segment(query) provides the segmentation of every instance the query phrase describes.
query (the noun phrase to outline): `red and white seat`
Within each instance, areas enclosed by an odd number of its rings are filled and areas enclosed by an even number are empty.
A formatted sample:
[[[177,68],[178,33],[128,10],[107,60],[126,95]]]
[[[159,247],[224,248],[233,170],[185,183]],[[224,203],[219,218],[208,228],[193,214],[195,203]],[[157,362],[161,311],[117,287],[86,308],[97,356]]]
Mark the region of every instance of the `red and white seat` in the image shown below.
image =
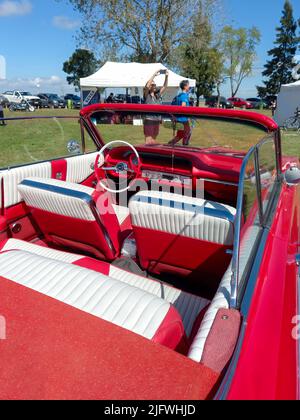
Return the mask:
[[[128,208],[118,206],[111,203],[109,196],[102,193],[98,193],[93,189],[82,185],[50,179],[38,178],[29,178],[23,180],[18,187],[18,191],[30,210],[33,218],[44,236],[47,242],[90,254],[101,259],[112,260],[119,256],[123,241],[130,232],[131,228]]]
[[[61,251],[49,248],[49,247],[14,239],[9,239],[0,246],[0,252],[5,252],[14,250],[22,251],[47,258],[89,269],[110,277],[121,282],[138,288],[159,298],[163,299],[176,308],[181,317],[187,337],[191,337],[193,331],[193,327],[198,317],[211,302],[203,298],[184,292],[165,283],[134,274],[111,264],[80,255]]]
[[[75,308],[88,313],[118,326],[173,349],[178,349],[185,337],[184,328],[180,317],[175,308],[167,302],[144,291],[94,271],[24,251],[11,250],[0,254],[0,276],[6,279],[64,303]]]
[[[197,198],[187,197],[176,194],[154,191],[144,191],[137,194],[130,200],[129,207],[133,229],[137,243],[138,253],[142,267],[152,272],[159,274],[163,272],[174,272],[185,276],[195,272],[200,268],[202,275],[213,275],[219,278],[225,272],[231,258],[228,252],[233,247],[234,225],[236,210],[229,206]]]
[[[77,156],[73,156],[69,158],[56,160],[28,165],[12,168],[6,170],[0,171],[0,208],[3,210],[20,203],[22,199],[19,193],[18,188],[19,183],[23,180],[30,177],[36,177],[48,179],[50,178],[68,181],[74,183],[81,183],[87,180],[94,172],[94,163],[98,152]]]
[[[186,351],[189,345],[188,357],[198,363],[203,361],[207,341],[210,339],[219,311],[228,309],[230,304],[231,278],[232,270],[231,263],[212,302],[177,289],[164,283],[136,275],[107,263],[95,260],[91,258],[52,249],[47,247],[14,239],[10,239],[0,245],[0,276],[66,303],[79,309],[90,313],[173,349]],[[141,318],[137,325],[133,326],[132,319],[137,315]],[[217,339],[217,351],[222,352]],[[226,316],[232,316],[227,311]]]

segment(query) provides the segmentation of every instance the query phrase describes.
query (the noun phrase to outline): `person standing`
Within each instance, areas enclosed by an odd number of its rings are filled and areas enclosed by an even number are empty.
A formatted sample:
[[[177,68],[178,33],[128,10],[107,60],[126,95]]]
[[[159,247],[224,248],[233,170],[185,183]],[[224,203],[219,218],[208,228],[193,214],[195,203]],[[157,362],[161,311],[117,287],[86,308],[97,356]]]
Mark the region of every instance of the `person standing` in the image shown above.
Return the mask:
[[[161,70],[156,72],[152,77],[147,83],[144,89],[144,101],[146,105],[162,105],[162,96],[165,92],[168,87],[169,74],[168,70]],[[153,115],[147,115],[144,121],[144,129],[145,141],[147,145],[151,145],[156,144],[156,140],[159,134],[159,130],[161,121],[161,117]],[[165,74],[165,79],[164,86],[160,89],[158,89],[154,79],[161,74]]]
[[[190,125],[189,118],[185,117],[179,117],[176,121],[183,125],[183,130],[178,130],[178,131],[175,138],[168,144],[172,145],[176,145],[179,141],[183,140],[183,145],[189,145],[189,143],[191,135],[191,129]],[[179,106],[188,107],[190,106],[190,101],[189,97],[190,85],[188,80],[183,80],[180,85],[181,93],[177,96],[175,105]]]
[[[1,118],[4,118],[4,109],[1,103],[0,103],[0,125],[5,126],[7,125],[5,121],[3,120],[1,120]]]

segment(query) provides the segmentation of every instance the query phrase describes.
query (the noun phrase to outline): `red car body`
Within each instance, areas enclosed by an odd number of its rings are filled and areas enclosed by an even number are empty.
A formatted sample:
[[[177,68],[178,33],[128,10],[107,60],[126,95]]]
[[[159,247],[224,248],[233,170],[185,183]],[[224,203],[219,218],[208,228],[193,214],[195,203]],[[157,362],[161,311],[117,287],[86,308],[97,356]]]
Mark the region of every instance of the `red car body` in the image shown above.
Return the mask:
[[[300,183],[290,184],[284,179],[280,132],[275,122],[264,115],[243,111],[155,106],[105,104],[92,106],[82,110],[80,116],[82,128],[87,129],[99,151],[105,142],[94,120],[95,115],[110,114],[125,115],[149,113],[205,118],[251,124],[265,129],[278,170],[276,185],[269,196],[255,188],[259,201],[249,210],[261,214],[259,239],[251,245],[251,257],[248,262],[243,292],[239,295],[235,293],[235,276],[239,275],[238,269],[232,277],[232,308],[241,318],[239,333],[228,364],[218,373],[203,363],[196,363],[185,356],[123,329],[21,286],[16,286],[5,276],[0,277],[0,314],[11,320],[8,340],[0,342],[0,399],[115,399],[148,400],[251,399],[284,399],[293,400],[299,398],[299,341],[295,335],[300,322],[296,317],[300,310],[299,268],[300,260]],[[227,254],[239,259],[243,228],[255,223],[251,216],[245,223],[242,212],[246,181],[253,186],[251,173],[259,167],[251,167],[252,156],[256,166],[264,143],[255,146],[247,153],[231,151],[224,147],[197,148],[183,147],[174,150],[167,146],[136,146],[141,156],[156,155],[160,158],[172,155],[172,160],[159,169],[170,173],[174,173],[174,157],[190,160],[192,185],[200,178],[206,179],[209,195],[219,202],[237,199],[238,216],[235,226],[236,235],[233,249]],[[8,228],[29,215],[24,202],[6,208],[2,203],[0,217],[0,244],[8,239]],[[59,173],[63,182],[67,177],[65,158],[51,162],[53,178]],[[122,149],[112,149],[107,156],[107,162],[110,166],[125,158]],[[81,183],[91,187],[96,180],[93,174]],[[155,160],[147,164],[147,171],[159,170]],[[188,247],[181,252],[188,258],[193,253]],[[187,171],[179,166],[177,175],[186,176]],[[264,214],[260,204],[268,203],[268,211]],[[96,270],[97,262],[89,261],[89,267]],[[30,236],[25,230],[23,240],[29,240]],[[260,171],[266,173],[265,160]],[[248,177],[242,177],[248,167]],[[5,178],[1,184],[3,193]],[[158,235],[154,240],[159,244]],[[287,168],[289,159],[285,159]],[[205,315],[205,310],[198,321]]]
[[[234,106],[234,107],[238,108],[249,109],[253,109],[253,105],[249,102],[241,98],[231,97],[233,98],[228,98],[228,101],[232,102]]]

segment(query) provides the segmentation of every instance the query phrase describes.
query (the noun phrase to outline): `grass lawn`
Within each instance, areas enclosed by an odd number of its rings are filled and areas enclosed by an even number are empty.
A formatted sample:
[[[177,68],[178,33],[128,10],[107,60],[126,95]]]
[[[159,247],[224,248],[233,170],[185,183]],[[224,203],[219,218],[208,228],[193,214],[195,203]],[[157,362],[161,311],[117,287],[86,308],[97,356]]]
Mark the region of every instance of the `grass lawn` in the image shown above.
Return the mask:
[[[76,140],[81,143],[80,127],[78,123],[78,110],[39,110],[34,113],[18,113],[5,110],[6,118],[23,117],[36,117],[41,116],[54,118],[44,119],[13,121],[9,121],[6,127],[0,127],[0,167],[4,167],[46,160],[69,155],[66,146],[69,140]],[[196,122],[191,141],[191,146],[199,146],[204,147],[218,145],[238,150],[246,151],[264,137],[265,133],[259,129],[248,125],[228,122],[213,121],[208,119],[204,119]],[[124,140],[136,145],[144,142],[143,126],[121,125],[105,125],[98,125],[98,127],[106,141],[117,140]],[[284,154],[295,156],[300,156],[300,134],[291,133],[283,133],[283,146]],[[160,128],[159,142],[167,144],[173,137],[173,127],[168,123],[163,123]],[[87,137],[87,147],[89,151],[95,150],[94,143]],[[69,116],[74,117],[69,119],[56,119],[55,116]],[[271,116],[271,111],[259,111],[266,115]]]

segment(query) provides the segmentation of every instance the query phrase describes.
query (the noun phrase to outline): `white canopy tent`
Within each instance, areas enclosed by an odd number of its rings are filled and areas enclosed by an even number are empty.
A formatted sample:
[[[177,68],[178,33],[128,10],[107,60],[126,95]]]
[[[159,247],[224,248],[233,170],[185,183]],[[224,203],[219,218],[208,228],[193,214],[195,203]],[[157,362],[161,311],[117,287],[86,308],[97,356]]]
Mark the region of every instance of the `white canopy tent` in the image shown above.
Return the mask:
[[[155,72],[162,69],[166,70],[168,68],[159,63],[150,64],[132,63],[126,63],[108,62],[94,74],[88,77],[80,79],[81,92],[85,92],[106,88],[121,88],[130,89],[131,95],[142,95],[142,90],[145,86],[147,82]],[[172,100],[176,94],[176,93],[182,80],[189,80],[191,87],[193,88],[197,85],[195,80],[186,78],[177,74],[170,70],[169,71],[169,88],[166,95]],[[155,79],[156,85],[162,87],[166,76],[160,75]],[[168,102],[167,98],[164,99]]]
[[[300,81],[296,82],[291,84],[286,85],[282,85],[281,90],[278,97],[277,103],[277,107],[274,119],[281,127],[289,117],[293,116],[298,106],[300,110]]]

